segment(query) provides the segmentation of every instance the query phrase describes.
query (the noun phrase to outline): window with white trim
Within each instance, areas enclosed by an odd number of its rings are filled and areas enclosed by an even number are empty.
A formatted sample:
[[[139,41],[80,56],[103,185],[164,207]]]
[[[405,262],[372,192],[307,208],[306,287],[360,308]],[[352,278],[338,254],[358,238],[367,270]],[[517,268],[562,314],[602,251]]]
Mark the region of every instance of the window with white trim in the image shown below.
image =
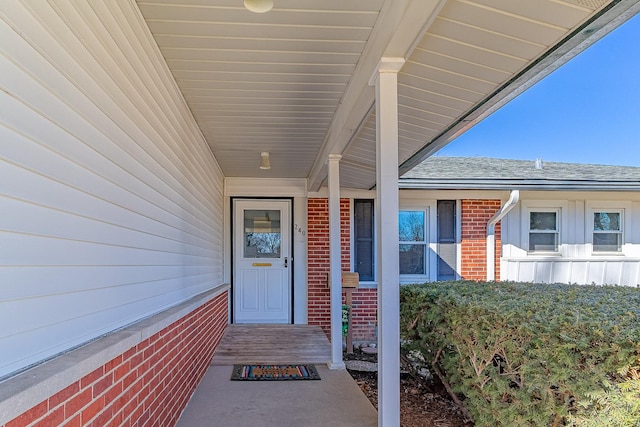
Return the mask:
[[[427,212],[424,210],[399,210],[399,271],[401,275],[427,275],[426,265],[427,249],[427,234],[426,230],[427,220]]]
[[[593,211],[593,252],[610,253],[618,253],[622,252],[623,231],[622,222],[623,224],[622,211],[608,210],[604,211]]]
[[[528,250],[530,253],[549,252],[558,252],[559,238],[559,210],[541,210],[537,209],[529,211],[529,246]]]

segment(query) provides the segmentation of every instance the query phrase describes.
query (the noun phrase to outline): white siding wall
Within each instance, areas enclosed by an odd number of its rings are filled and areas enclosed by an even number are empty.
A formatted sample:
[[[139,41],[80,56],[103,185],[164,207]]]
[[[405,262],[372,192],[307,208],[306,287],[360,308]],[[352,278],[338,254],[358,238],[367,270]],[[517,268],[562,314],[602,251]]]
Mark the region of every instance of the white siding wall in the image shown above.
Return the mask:
[[[0,233],[0,377],[192,297],[223,283],[223,176],[202,137],[133,1],[0,0]]]
[[[558,192],[526,192],[521,194],[521,202],[502,221],[503,256],[501,260],[501,280],[550,283],[603,284],[635,286],[640,283],[640,193],[606,192]],[[528,212],[537,208],[560,208],[560,243],[558,253],[551,255],[528,253],[526,241],[528,237]],[[593,231],[593,210],[607,211],[609,209],[623,211],[624,243],[622,253],[607,255],[591,253],[591,238]]]

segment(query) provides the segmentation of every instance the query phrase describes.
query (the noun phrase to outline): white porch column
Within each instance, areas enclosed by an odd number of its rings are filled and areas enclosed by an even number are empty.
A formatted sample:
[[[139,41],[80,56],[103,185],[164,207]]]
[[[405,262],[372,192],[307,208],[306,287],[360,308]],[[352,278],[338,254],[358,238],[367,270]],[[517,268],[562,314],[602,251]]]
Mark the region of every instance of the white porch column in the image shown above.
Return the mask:
[[[345,365],[342,357],[342,278],[341,255],[340,226],[340,195],[339,162],[342,156],[335,154],[330,154],[328,165],[328,192],[329,226],[330,270],[330,279],[331,287],[330,291],[331,311],[331,336],[332,358],[328,368],[332,369],[345,369]]]
[[[376,85],[376,180],[377,198],[376,202],[377,224],[378,306],[378,355],[379,359],[378,372],[378,425],[382,427],[400,427],[400,359],[399,258],[398,216],[399,206],[398,173],[398,115],[397,74],[404,63],[404,58],[383,58],[370,82]]]

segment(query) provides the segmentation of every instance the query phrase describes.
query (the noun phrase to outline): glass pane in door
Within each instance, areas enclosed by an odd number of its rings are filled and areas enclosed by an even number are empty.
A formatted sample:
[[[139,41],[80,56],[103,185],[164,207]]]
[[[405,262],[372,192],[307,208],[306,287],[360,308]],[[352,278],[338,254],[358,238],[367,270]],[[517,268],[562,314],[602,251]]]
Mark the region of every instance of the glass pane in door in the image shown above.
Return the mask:
[[[244,258],[280,258],[281,246],[281,223],[279,210],[244,210]]]

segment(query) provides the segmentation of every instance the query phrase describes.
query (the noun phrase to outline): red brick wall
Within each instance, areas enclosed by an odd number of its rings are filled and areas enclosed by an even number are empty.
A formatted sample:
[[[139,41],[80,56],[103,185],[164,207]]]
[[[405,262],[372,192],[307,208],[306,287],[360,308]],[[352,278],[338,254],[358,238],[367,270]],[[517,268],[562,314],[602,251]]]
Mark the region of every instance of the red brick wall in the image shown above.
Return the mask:
[[[227,324],[228,293],[224,292],[209,302],[65,388],[3,426],[12,427],[35,426],[39,427],[62,426],[71,427],[82,426],[111,427],[173,426],[208,368],[209,362]]]
[[[327,286],[327,278],[330,266],[329,253],[329,228],[328,199],[322,198],[308,199],[307,237],[308,247],[308,269],[307,273],[308,285],[308,323],[312,325],[320,325],[330,338],[330,292]],[[353,293],[353,339],[358,340],[370,340],[375,338],[377,295],[377,289],[356,289]],[[341,199],[340,204],[341,230],[341,258],[343,271],[350,271],[350,199]]]
[[[372,341],[376,340],[377,334],[376,328],[377,322],[377,289],[370,289],[372,288],[362,289],[359,288],[353,291],[352,300],[352,323],[352,336],[354,341]],[[343,296],[343,304],[345,301],[344,294]]]
[[[501,207],[501,200],[462,200],[461,205],[461,275],[463,279],[474,280],[486,280],[486,227],[488,222],[491,218]],[[501,244],[500,233],[501,227],[499,222],[495,228],[495,246],[496,250],[495,261],[495,277],[500,278],[500,252]]]

